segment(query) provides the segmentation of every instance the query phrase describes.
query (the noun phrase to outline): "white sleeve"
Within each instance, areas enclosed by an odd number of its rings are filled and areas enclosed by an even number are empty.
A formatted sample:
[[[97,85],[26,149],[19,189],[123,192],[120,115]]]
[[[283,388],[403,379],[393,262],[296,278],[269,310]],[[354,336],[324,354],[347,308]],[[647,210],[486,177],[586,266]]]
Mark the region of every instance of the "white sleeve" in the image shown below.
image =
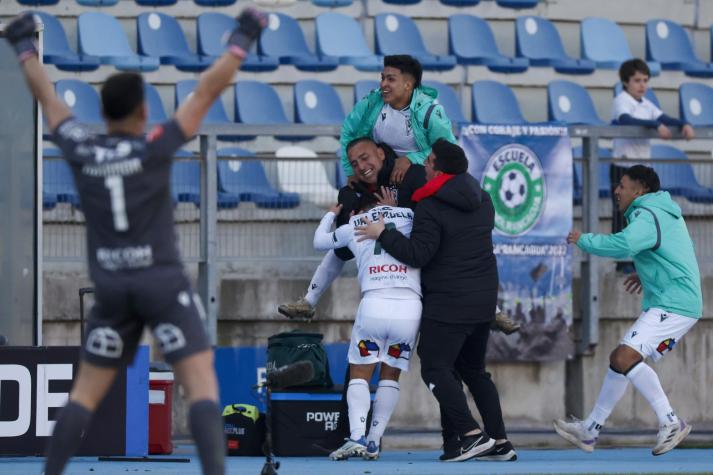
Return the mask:
[[[317,250],[328,250],[347,247],[353,236],[353,227],[349,224],[344,224],[332,232],[330,230],[336,217],[335,213],[328,212],[322,219],[315,233],[313,241],[313,247]]]
[[[613,103],[612,120],[616,121],[623,115],[628,114],[633,117],[634,109],[633,104],[627,99],[626,94],[622,92],[614,99]]]
[[[648,109],[652,115],[650,120],[657,120],[662,114],[663,116],[663,111],[657,107],[654,103],[645,98],[642,99],[647,102]]]

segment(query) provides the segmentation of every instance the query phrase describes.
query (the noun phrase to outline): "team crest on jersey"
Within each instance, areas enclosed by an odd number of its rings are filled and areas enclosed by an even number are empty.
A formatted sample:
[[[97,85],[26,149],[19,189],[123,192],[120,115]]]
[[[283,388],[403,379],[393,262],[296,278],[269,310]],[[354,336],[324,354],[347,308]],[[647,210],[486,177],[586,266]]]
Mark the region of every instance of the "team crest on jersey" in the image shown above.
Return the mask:
[[[398,359],[398,358],[402,358],[406,360],[410,359],[411,348],[409,344],[405,343],[398,343],[389,346],[387,353],[390,357]]]
[[[656,351],[663,355],[665,352],[670,351],[675,347],[676,341],[674,338],[668,338],[659,343],[659,344]]]
[[[374,342],[370,340],[361,340],[358,344],[359,353],[361,357],[365,357],[369,356],[372,352],[376,352],[378,356],[379,349],[378,345]]]

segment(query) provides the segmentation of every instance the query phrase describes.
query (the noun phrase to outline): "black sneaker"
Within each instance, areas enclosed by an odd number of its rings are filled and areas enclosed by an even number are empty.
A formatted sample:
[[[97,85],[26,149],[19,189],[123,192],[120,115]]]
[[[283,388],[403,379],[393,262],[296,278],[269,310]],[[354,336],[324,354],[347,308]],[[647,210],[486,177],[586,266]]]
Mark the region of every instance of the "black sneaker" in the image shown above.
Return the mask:
[[[493,451],[486,453],[482,455],[476,456],[476,460],[491,461],[517,461],[517,455],[512,444],[508,441],[500,444],[496,444]]]
[[[446,462],[458,462],[468,460],[479,455],[489,453],[491,452],[495,444],[495,440],[490,438],[487,434],[481,432],[480,434],[463,437],[460,444],[453,450],[448,452],[444,446],[444,453],[439,459]]]

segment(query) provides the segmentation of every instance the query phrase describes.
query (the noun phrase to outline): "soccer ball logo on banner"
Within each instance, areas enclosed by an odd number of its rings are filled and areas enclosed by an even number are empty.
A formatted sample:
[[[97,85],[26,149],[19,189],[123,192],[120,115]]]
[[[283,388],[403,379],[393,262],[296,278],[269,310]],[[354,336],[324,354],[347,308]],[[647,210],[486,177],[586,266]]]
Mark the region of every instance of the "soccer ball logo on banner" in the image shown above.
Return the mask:
[[[526,146],[519,144],[509,144],[497,150],[490,158],[486,166],[482,181],[483,188],[490,194],[496,212],[495,221],[495,226],[498,231],[506,235],[517,236],[524,234],[535,225],[541,216],[545,200],[545,183],[543,170],[540,161],[534,152]]]

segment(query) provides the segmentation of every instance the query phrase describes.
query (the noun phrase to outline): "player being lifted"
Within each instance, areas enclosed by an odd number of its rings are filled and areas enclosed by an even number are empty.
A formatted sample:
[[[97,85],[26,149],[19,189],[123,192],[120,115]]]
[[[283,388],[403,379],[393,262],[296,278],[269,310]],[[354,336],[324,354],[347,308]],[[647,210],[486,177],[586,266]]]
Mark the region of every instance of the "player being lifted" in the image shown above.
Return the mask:
[[[178,253],[173,221],[173,207],[169,181],[172,158],[175,152],[197,132],[210,106],[229,83],[266,23],[264,15],[246,9],[238,19],[239,25],[229,38],[227,51],[203,73],[193,94],[177,111],[174,118],[156,127],[144,138],[147,116],[142,77],[133,73],[120,73],[109,78],[102,88],[101,95],[107,135],[94,135],[73,117],[70,111],[56,95],[53,86],[39,61],[33,38],[36,26],[32,14],[23,14],[6,26],[5,35],[15,50],[30,89],[41,105],[48,127],[72,170],[86,219],[89,273],[96,290],[96,304],[91,312],[79,368],[68,402],[59,415],[47,452],[44,475],[59,475],[81,443],[93,413],[111,386],[119,369],[133,360],[144,326],[150,327],[167,361],[172,364],[189,402],[189,422],[205,474],[224,474],[225,442],[212,352],[200,318],[201,306],[186,276]]]
[[[420,271],[398,261],[384,251],[378,243],[372,240],[357,242],[354,235],[354,228],[383,216],[387,226],[409,236],[413,219],[413,211],[408,208],[377,206],[372,194],[363,194],[359,208],[368,212],[353,216],[349,222],[329,232],[342,206],[337,204],[323,217],[315,233],[314,249],[326,250],[348,247],[357,258],[358,274],[362,295],[352,332],[348,355],[350,366],[350,379],[347,391],[348,414],[351,434],[342,446],[329,455],[332,460],[342,460],[358,455],[371,460],[379,458],[380,440],[399,399],[399,372],[408,370],[420,323],[421,309]],[[366,421],[370,406],[369,383],[376,365],[381,362],[380,377],[372,414],[372,422],[367,436]]]

